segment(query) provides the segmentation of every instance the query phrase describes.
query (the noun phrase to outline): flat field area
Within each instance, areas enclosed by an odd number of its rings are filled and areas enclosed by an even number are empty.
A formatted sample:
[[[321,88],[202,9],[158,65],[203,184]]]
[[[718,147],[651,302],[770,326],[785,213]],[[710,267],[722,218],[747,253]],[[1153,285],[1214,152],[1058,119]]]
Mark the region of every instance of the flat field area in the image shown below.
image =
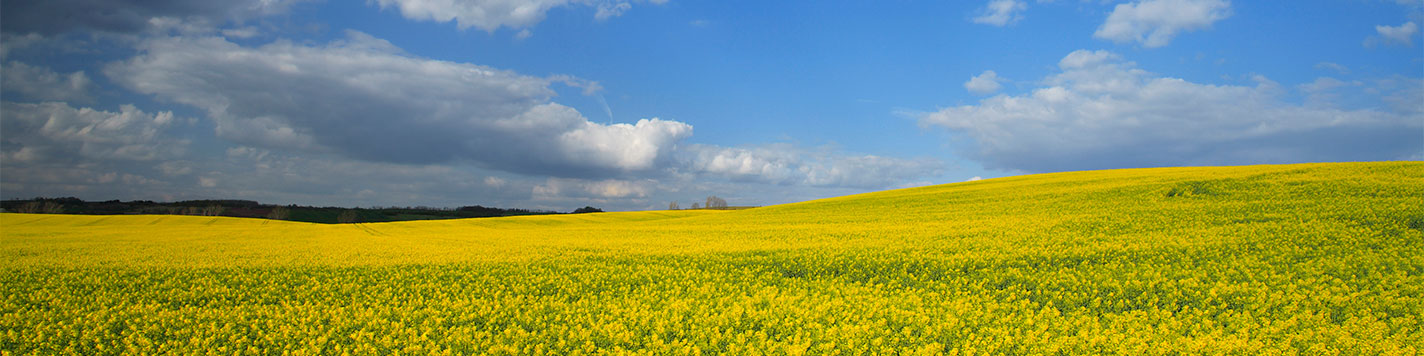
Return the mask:
[[[0,353],[9,354],[531,354],[784,355],[1149,354],[1419,354],[1424,339],[1424,162],[1387,162],[1191,168],[1160,168],[1042,174],[880,192],[736,211],[687,210],[329,225],[250,219],[173,216],[0,215]]]

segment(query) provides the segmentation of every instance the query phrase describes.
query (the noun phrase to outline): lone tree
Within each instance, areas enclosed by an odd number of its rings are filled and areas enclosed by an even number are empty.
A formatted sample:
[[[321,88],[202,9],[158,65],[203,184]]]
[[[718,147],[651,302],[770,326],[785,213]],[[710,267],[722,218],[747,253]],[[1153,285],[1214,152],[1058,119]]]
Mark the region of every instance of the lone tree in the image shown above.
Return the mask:
[[[724,199],[714,196],[710,196],[706,198],[704,207],[710,209],[726,208],[728,207],[727,203]]]
[[[669,205],[668,210],[679,210],[679,205],[677,201],[671,201]]]
[[[699,203],[694,202],[691,207],[691,209],[700,209]]]
[[[279,220],[287,220],[290,216],[290,211],[287,207],[281,206],[277,206],[269,212],[266,216],[268,219]]]
[[[580,208],[573,211],[572,213],[576,214],[587,213],[603,212],[603,210],[589,206],[585,206],[587,207]]]

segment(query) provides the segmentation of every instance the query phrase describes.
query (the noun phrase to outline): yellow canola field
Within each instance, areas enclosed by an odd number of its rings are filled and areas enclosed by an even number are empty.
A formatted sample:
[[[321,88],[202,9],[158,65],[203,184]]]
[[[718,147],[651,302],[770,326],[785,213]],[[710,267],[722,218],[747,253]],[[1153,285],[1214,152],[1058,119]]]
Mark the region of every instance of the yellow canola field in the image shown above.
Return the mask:
[[[1220,354],[1305,355],[1357,354],[1416,355],[1424,345],[1424,162],[1381,162],[1093,171],[1031,175],[881,192],[737,211],[685,210],[336,225],[230,218],[171,216],[87,216],[0,214],[0,354],[353,354],[577,355],[581,354],[736,355]]]

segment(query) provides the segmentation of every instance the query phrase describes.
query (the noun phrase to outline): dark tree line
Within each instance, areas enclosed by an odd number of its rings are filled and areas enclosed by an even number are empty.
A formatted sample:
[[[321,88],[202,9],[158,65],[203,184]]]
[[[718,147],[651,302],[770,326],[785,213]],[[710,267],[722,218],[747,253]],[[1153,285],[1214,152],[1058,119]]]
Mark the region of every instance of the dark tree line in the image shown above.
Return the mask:
[[[132,214],[157,214],[242,217],[322,223],[385,222],[394,221],[555,214],[560,212],[541,210],[496,208],[477,205],[451,208],[413,207],[388,207],[354,208],[264,204],[247,200],[192,200],[173,202],[157,202],[144,200],[126,201],[113,200],[92,202],[70,197],[60,198],[41,198],[0,201],[0,211],[23,213],[107,215]],[[578,209],[573,213],[599,212],[603,210],[591,206]]]

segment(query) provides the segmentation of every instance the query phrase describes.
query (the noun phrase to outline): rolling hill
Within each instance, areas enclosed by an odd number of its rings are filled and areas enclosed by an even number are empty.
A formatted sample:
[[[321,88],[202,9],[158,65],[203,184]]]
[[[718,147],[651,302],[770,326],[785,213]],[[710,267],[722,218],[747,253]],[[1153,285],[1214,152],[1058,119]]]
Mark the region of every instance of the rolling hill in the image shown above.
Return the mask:
[[[220,217],[0,214],[0,349],[19,354],[217,353],[418,354],[1197,354],[1203,353],[1416,354],[1424,341],[1424,189],[1424,162],[1374,162],[1225,167],[1154,168],[1041,174],[887,191],[736,211],[698,210],[631,212],[331,225]]]

